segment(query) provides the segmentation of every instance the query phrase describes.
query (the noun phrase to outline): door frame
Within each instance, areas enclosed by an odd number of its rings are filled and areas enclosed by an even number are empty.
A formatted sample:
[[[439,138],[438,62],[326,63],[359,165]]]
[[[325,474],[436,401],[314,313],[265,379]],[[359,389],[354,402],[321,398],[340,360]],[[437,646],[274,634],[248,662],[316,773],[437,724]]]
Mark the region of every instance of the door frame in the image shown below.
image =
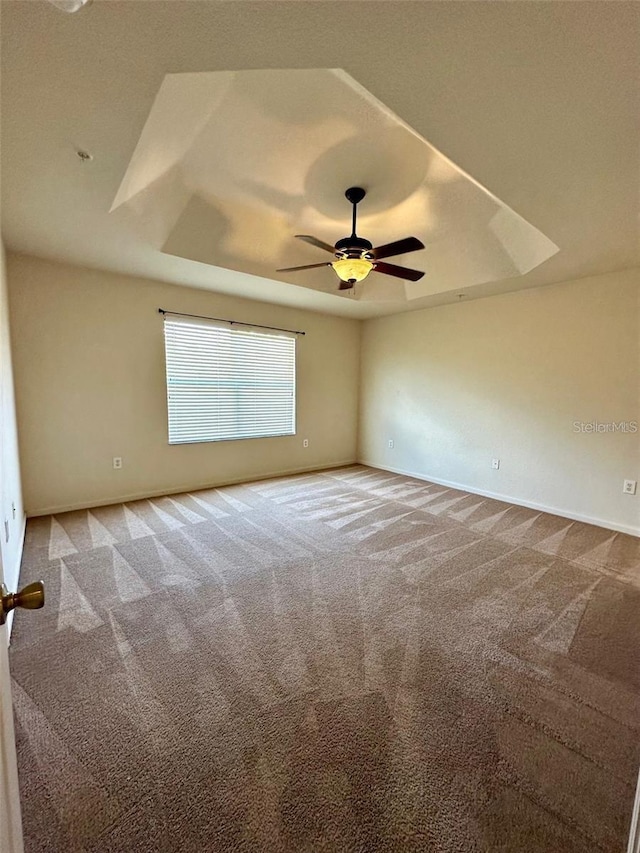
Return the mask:
[[[8,654],[10,622],[0,627],[0,849],[9,853],[24,853],[21,812],[19,793],[15,737]],[[0,583],[4,580],[1,551],[0,550]]]
[[[639,770],[638,781],[632,815],[627,853],[640,853],[640,772]]]

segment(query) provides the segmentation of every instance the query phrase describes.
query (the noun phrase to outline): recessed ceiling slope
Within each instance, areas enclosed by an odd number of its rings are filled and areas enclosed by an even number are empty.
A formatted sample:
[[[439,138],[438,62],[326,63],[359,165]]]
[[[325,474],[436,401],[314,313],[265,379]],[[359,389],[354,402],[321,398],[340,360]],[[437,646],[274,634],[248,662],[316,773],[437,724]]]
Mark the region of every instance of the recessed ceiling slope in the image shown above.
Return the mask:
[[[170,74],[164,78],[112,207],[112,215],[121,217],[157,249],[168,254],[334,294],[338,297],[403,302],[463,289],[468,293],[476,286],[525,274],[559,251],[557,245],[455,165],[342,69],[298,69]],[[285,273],[277,268],[324,261],[318,249],[295,240],[294,234],[313,234],[332,245],[350,231],[350,211],[343,194],[348,186],[363,186],[368,192],[359,209],[359,233],[376,246],[414,233],[427,247],[411,257],[411,264],[427,271],[420,281],[404,281],[373,274],[350,291],[339,291],[337,278],[330,269]],[[403,266],[402,255],[393,261]]]

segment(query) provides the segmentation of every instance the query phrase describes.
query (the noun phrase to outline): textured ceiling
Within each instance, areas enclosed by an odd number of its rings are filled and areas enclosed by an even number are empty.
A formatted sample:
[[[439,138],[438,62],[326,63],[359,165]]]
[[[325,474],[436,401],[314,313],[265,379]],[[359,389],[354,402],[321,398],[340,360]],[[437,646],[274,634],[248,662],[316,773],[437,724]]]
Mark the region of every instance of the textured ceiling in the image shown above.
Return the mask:
[[[639,265],[638,229],[640,109],[640,3],[393,2],[303,2],[127,1],[99,0],[75,15],[66,15],[42,0],[2,1],[2,232],[9,250],[360,318],[449,301],[461,290],[473,297]],[[341,68],[412,129],[559,247],[557,254],[521,277],[502,269],[490,281],[467,288],[466,277],[406,303],[352,300],[264,277],[268,274],[252,275],[167,254],[171,246],[143,237],[119,211],[109,212],[166,74],[284,68],[293,69]],[[405,212],[395,226],[399,202],[388,197],[386,240],[409,233],[428,233],[425,211]],[[313,249],[292,242],[288,263],[315,261]],[[95,159],[83,165],[75,154],[77,147],[90,151]],[[339,223],[341,213],[333,206],[318,213]],[[326,222],[321,238],[338,238]],[[416,266],[427,250],[404,259]]]

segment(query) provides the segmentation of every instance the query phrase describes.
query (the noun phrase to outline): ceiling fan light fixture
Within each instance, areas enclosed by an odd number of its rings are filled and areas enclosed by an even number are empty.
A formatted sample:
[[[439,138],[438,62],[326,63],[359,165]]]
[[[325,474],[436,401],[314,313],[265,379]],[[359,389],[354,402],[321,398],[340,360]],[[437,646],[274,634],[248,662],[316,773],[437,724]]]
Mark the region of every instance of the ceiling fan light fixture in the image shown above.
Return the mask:
[[[372,262],[363,258],[345,258],[334,261],[331,265],[338,277],[343,281],[348,282],[359,282],[365,279],[374,267]]]

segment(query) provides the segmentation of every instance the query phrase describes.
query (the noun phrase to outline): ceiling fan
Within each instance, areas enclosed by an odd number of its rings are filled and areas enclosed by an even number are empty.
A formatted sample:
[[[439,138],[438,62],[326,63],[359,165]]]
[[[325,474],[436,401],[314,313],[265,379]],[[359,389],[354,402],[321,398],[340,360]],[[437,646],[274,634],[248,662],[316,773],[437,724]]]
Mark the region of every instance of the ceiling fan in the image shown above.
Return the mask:
[[[335,255],[335,261],[278,269],[277,272],[290,272],[327,266],[331,266],[340,280],[339,290],[349,290],[358,282],[364,280],[371,271],[377,272],[416,282],[424,276],[424,272],[408,268],[382,262],[383,258],[404,254],[426,248],[416,237],[409,237],[374,248],[372,243],[356,234],[357,205],[365,198],[366,191],[359,187],[351,187],[345,191],[345,197],[353,205],[352,222],[352,235],[338,240],[334,247],[310,235],[294,235],[299,239]]]

